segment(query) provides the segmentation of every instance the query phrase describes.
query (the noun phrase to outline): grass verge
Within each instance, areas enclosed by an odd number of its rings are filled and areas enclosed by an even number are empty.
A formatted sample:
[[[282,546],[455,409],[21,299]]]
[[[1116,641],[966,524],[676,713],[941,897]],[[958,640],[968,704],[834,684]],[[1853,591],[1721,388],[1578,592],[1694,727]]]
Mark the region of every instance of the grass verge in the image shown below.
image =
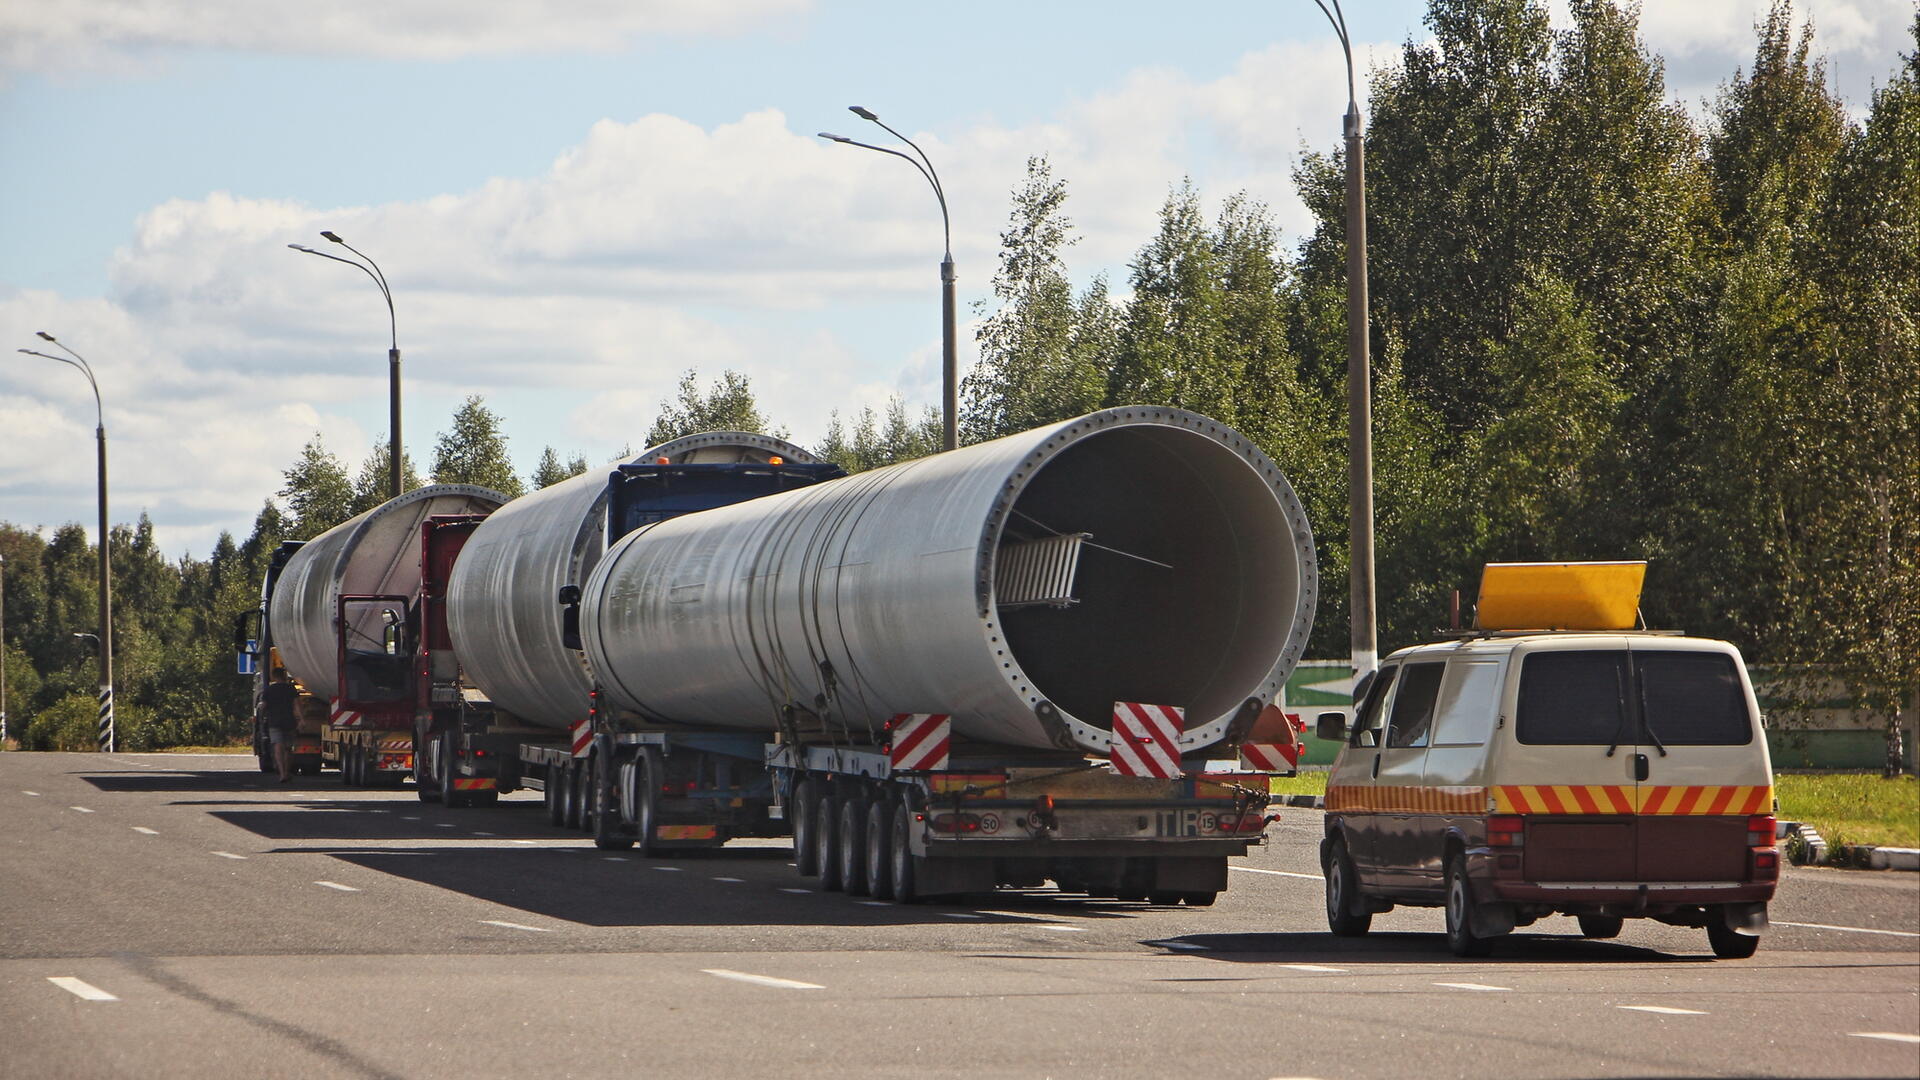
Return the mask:
[[[1851,773],[1843,774],[1797,774],[1775,775],[1780,819],[1812,824],[1832,846],[1860,844],[1911,848],[1920,847],[1920,781],[1911,775],[1887,780],[1877,774]]]

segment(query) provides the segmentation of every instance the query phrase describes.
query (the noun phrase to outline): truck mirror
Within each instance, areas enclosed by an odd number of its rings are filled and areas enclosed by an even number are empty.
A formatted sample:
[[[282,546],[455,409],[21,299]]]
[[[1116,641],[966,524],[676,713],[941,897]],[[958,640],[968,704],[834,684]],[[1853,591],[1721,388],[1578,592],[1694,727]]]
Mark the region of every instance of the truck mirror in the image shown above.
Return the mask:
[[[1323,712],[1316,717],[1315,734],[1320,739],[1339,742],[1345,741],[1347,730],[1347,722],[1345,714],[1338,712]]]

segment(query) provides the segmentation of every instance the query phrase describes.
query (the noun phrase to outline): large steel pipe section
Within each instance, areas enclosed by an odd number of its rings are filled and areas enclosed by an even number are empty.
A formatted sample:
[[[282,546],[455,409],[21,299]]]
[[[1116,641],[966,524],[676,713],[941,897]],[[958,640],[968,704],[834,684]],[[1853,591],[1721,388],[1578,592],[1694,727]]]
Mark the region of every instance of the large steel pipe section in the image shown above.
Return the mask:
[[[477,528],[464,545],[448,585],[448,631],[466,674],[497,707],[538,725],[567,728],[585,714],[591,684],[578,651],[564,646],[558,592],[563,585],[582,584],[605,550],[608,471],[598,468],[512,501]],[[814,457],[796,445],[767,436],[740,432],[708,432],[652,447],[632,460],[643,464],[666,459],[675,464],[766,462],[776,455],[794,462],[811,462]]]
[[[1000,440],[649,526],[613,545],[585,585],[580,622],[588,663],[611,702],[658,720],[774,730],[789,716],[865,734],[900,712],[951,712],[959,736],[1007,744],[1107,752],[1115,700],[1184,706],[1188,716],[1183,752],[1211,747],[1278,695],[1306,645],[1317,589],[1314,550],[1305,512],[1280,470],[1247,437],[1203,416],[1169,409],[1133,407],[1109,410]]]
[[[387,595],[417,598],[421,587],[422,526],[429,516],[491,512],[508,500],[502,493],[472,485],[433,485],[417,488],[353,518],[304,543],[289,560],[273,589],[268,612],[273,640],[287,669],[314,694],[331,697],[339,686],[338,649],[335,627],[338,598],[343,595]],[[379,648],[384,626],[370,610],[355,617],[367,623],[353,628],[360,648]]]

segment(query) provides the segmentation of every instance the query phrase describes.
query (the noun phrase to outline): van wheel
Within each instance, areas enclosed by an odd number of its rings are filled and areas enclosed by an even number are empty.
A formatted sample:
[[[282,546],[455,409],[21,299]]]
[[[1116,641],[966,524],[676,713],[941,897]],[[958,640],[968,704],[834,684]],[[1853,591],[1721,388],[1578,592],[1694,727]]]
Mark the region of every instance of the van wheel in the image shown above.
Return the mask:
[[[1708,908],[1706,930],[1713,954],[1718,958],[1729,959],[1745,959],[1754,955],[1760,940],[1758,936],[1741,934],[1727,926],[1719,908]]]
[[[1472,926],[1473,900],[1463,856],[1456,855],[1448,864],[1446,880],[1446,934],[1450,948],[1457,957],[1483,957],[1491,952],[1492,940],[1475,936]]]
[[[1583,914],[1576,917],[1582,936],[1593,939],[1609,939],[1617,937],[1623,928],[1624,918],[1616,916]]]
[[[1357,878],[1343,840],[1336,837],[1331,846],[1325,877],[1326,906],[1329,928],[1336,937],[1357,937],[1366,934],[1370,928],[1372,913],[1364,910],[1355,915],[1354,909],[1357,905]]]

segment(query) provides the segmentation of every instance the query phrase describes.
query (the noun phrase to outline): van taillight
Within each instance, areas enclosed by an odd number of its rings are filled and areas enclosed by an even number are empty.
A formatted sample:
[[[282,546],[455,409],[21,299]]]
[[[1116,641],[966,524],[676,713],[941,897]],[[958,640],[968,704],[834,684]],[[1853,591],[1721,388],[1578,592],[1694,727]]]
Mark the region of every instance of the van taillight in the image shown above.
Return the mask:
[[[1490,815],[1487,819],[1488,842],[1490,846],[1503,847],[1524,847],[1524,832],[1525,818],[1520,815]]]
[[[1747,828],[1747,844],[1751,847],[1773,847],[1776,841],[1776,819],[1771,815],[1753,815],[1748,817]]]

